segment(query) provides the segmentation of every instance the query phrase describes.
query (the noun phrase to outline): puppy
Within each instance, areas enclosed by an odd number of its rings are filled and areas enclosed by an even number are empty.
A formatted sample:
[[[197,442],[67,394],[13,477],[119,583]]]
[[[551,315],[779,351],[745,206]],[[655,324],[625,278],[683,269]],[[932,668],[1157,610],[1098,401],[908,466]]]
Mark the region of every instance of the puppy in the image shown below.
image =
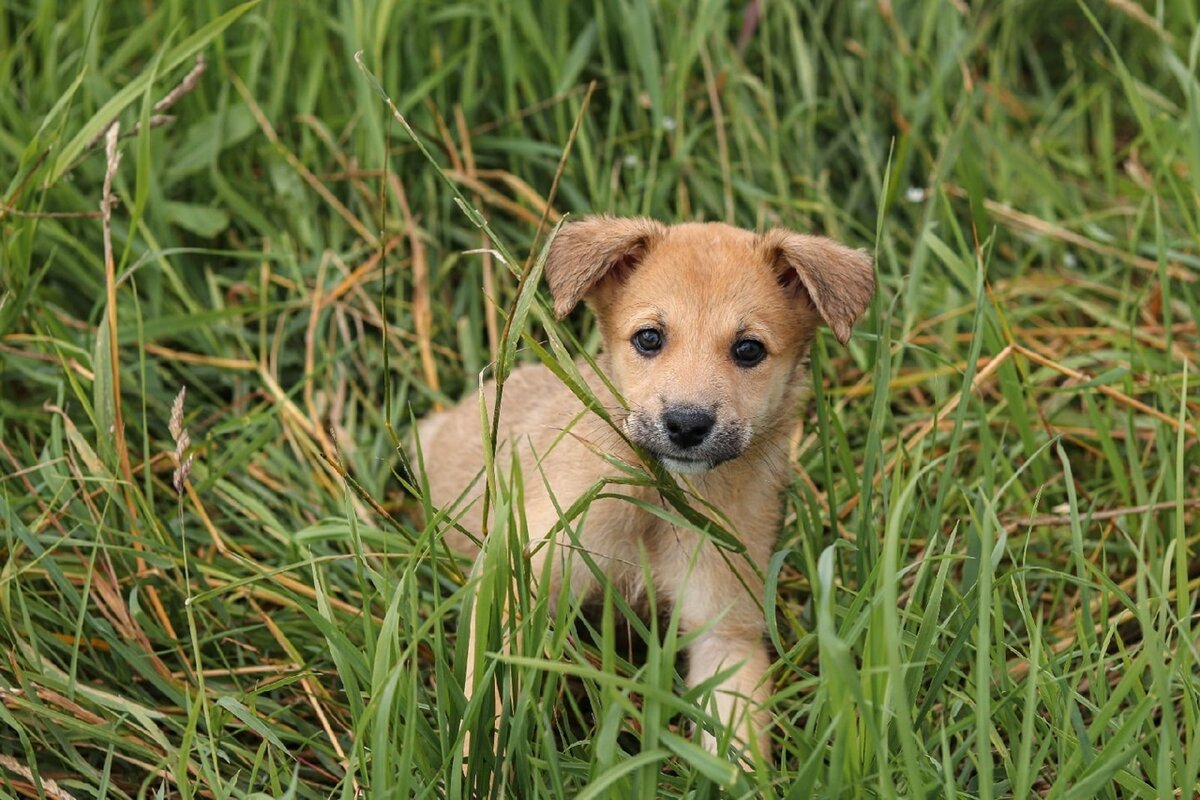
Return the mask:
[[[504,385],[496,463],[500,471],[519,459],[524,484],[523,511],[528,524],[530,573],[542,580],[535,590],[556,599],[564,586],[574,598],[584,598],[601,588],[582,553],[634,604],[646,591],[643,565],[648,565],[656,598],[672,604],[683,631],[698,632],[688,648],[688,685],[695,686],[722,672],[728,674],[713,693],[717,713],[740,746],[770,754],[765,703],[771,692],[762,610],[763,575],[775,542],[781,511],[780,493],[792,474],[787,445],[806,385],[809,348],[822,322],[843,345],[874,292],[871,257],[827,239],[776,229],[761,235],[717,223],[663,224],[650,219],[599,216],[564,225],[554,240],[544,270],[559,319],[585,300],[597,317],[605,348],[596,363],[616,391],[580,361],[579,370],[611,416],[613,427],[590,411],[549,370],[539,365],[514,368]],[[482,532],[484,442],[478,401],[472,398],[455,408],[425,419],[417,426],[433,504],[452,509],[467,532]],[[600,479],[622,476],[614,461],[637,465],[651,458],[677,477],[745,547],[745,554],[731,553],[704,536],[643,510],[645,505],[666,505],[653,487],[610,484],[583,516],[563,522],[559,516]],[[451,528],[446,535],[452,547],[475,554],[473,538]],[[465,691],[472,694],[478,657],[472,630]],[[490,416],[496,387],[484,386]],[[705,746],[714,751],[718,740],[705,732]]]

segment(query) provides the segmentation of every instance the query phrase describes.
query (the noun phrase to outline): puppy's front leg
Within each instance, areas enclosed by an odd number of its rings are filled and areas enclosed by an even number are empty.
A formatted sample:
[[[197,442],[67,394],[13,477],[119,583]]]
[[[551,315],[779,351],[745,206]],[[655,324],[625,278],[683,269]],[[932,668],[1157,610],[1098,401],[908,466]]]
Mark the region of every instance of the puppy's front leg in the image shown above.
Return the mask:
[[[715,689],[713,694],[718,717],[733,733],[734,740],[740,746],[748,749],[754,744],[763,758],[770,758],[771,745],[767,730],[770,718],[765,706],[773,688],[768,675],[770,660],[760,631],[718,624],[693,642],[688,651],[689,660],[688,685],[695,687],[720,672],[733,668],[734,672]],[[717,752],[717,738],[705,731],[702,738],[706,749]]]
[[[469,624],[466,629],[468,644],[463,688],[465,699],[469,705],[476,692],[476,666],[480,656],[479,650],[478,611],[478,595],[472,605]],[[466,728],[464,733],[462,755],[462,766],[464,774],[467,773],[472,747],[472,734],[470,728]],[[502,702],[499,687],[495,686],[493,691],[494,695],[494,714],[500,715]],[[502,641],[507,625],[507,615],[502,608],[500,619]],[[498,743],[496,739],[498,733],[493,725],[493,739],[492,746],[494,751]],[[485,671],[485,664],[479,663],[480,671]]]
[[[486,643],[480,631],[480,612],[485,611],[490,617],[493,611],[480,601],[485,598],[498,601],[498,614],[494,617],[499,623],[500,653],[521,652],[520,642],[509,641],[515,609],[510,605],[520,595],[520,587],[515,584],[504,587],[497,598],[498,587],[494,585],[477,589],[474,598],[466,601],[472,605],[469,625],[466,630],[468,641],[463,689],[468,705],[480,688],[477,684],[480,676],[488,671],[481,649]],[[472,572],[472,579],[484,583],[484,571],[503,569],[510,573],[510,579],[517,580],[517,573],[512,562],[525,556],[509,552],[505,542],[493,541],[486,542],[484,549],[478,556]],[[492,686],[494,702],[492,724],[487,726],[492,729],[492,752],[496,753],[499,743],[499,731],[495,724],[503,710],[499,682],[492,678]],[[532,571],[530,583],[534,596],[538,591],[538,579],[545,559],[535,554],[531,561]],[[463,766],[466,770],[473,748],[478,748],[479,744],[473,742],[471,730],[467,728],[464,733],[463,746]],[[505,547],[501,552],[489,552],[489,547]],[[480,721],[483,727],[486,717]]]
[[[763,586],[759,576],[767,557],[764,546],[754,547],[743,562],[728,558],[709,541],[680,535],[675,546],[664,548],[654,563],[656,575],[678,615],[682,631],[697,633],[688,647],[689,668],[687,682],[692,688],[707,682],[717,674],[727,673],[712,693],[719,721],[731,732],[735,745],[769,759],[772,746],[767,731],[771,716],[765,708],[773,689],[769,676],[770,660],[764,640],[765,622],[757,598],[762,596]],[[718,738],[705,731],[701,741],[710,752],[718,752]],[[769,541],[768,537],[742,534],[748,541],[759,544]]]

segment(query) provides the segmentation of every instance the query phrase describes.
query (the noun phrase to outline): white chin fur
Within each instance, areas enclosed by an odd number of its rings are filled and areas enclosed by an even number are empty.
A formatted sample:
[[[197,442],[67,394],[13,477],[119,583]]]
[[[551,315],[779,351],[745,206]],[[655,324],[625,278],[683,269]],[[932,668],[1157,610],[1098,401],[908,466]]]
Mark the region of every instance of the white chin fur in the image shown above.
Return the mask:
[[[688,461],[680,460],[665,456],[659,458],[660,463],[670,472],[680,474],[698,474],[708,471],[712,465],[706,461]]]

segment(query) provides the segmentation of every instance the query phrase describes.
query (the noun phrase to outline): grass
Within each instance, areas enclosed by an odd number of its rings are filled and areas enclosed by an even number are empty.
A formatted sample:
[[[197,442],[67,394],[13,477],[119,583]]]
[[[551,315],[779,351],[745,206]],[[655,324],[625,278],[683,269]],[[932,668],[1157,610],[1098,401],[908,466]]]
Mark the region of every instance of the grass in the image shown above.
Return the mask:
[[[434,6],[384,2],[14,2],[0,10],[0,796],[40,797],[934,797],[1173,798],[1200,792],[1200,693],[1197,645],[1200,298],[1200,30],[1193,2],[838,3],[687,3],[482,1]],[[463,733],[490,740],[490,692],[463,701],[463,601],[485,617],[522,563],[500,548],[478,582],[439,545],[447,519],[404,492],[398,443],[410,419],[469,394],[488,364],[539,358],[559,368],[598,343],[591,320],[549,323],[543,292],[517,294],[541,222],[591,210],[817,230],[877,252],[878,298],[847,349],[821,337],[766,603],[775,653],[774,762],[747,773],[692,744],[707,716],[674,669],[682,638],[669,619],[640,621],[611,596],[594,619],[522,595],[518,651],[486,661],[505,698],[495,755],[460,763]],[[498,533],[521,537],[520,481],[491,485]],[[108,170],[103,133],[119,120],[110,225],[99,214]],[[427,161],[354,60],[356,51],[431,154]]]

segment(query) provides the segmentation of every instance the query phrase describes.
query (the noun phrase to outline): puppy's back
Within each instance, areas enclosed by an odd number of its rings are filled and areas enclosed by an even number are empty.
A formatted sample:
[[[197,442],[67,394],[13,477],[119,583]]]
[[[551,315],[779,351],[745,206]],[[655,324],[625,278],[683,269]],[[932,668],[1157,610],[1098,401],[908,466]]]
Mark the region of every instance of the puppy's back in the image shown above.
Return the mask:
[[[584,411],[582,403],[551,372],[541,365],[524,365],[513,369],[505,383],[496,461],[501,474],[507,474],[514,442],[522,465],[526,494],[545,494],[543,473],[567,504],[585,476],[594,476],[602,463],[582,441],[603,445],[615,438],[601,420],[589,414],[577,420]],[[477,535],[482,529],[482,496],[485,490],[484,465],[484,441],[477,393],[472,393],[455,407],[420,420],[416,428],[433,506],[454,508],[451,513],[463,528]],[[469,537],[454,529],[446,533],[450,547],[472,555],[477,549]],[[493,413],[496,388],[493,380],[481,387],[486,400],[489,425]]]

